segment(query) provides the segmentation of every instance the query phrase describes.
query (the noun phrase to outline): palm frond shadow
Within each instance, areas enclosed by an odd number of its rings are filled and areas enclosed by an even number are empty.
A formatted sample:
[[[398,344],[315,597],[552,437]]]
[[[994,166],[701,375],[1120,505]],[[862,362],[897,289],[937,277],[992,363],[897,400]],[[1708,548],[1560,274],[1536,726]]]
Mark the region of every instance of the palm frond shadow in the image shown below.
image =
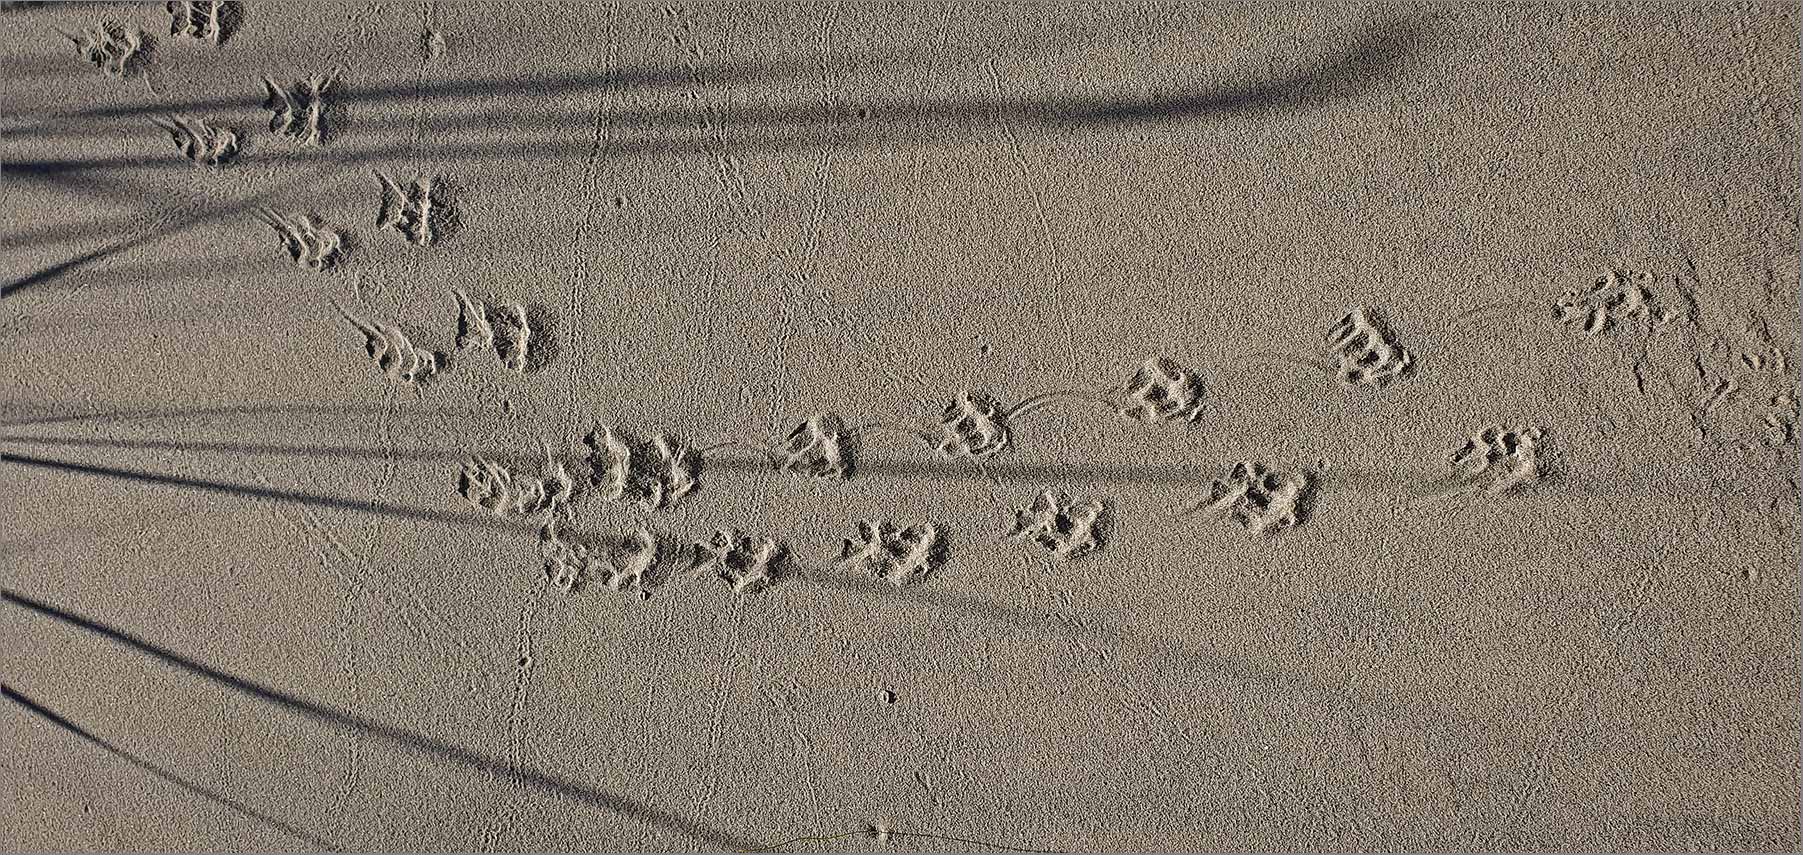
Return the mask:
[[[153,776],[228,809],[241,816],[277,830],[314,848],[326,851],[338,851],[334,846],[293,825],[250,807],[242,802],[176,774],[117,746],[80,726],[9,685],[0,684],[0,694],[33,715],[126,762]]]
[[[610,157],[712,151],[721,148],[773,151],[794,148],[878,146],[958,141],[1005,124],[1052,131],[1164,122],[1317,106],[1363,93],[1392,75],[1425,38],[1428,20],[1381,16],[1360,27],[1347,47],[1274,78],[1152,96],[928,101],[858,108],[822,105],[817,99],[781,104],[671,109],[635,108],[610,109],[606,119],[615,132],[640,130],[645,136],[610,139],[604,150]],[[506,111],[480,108],[466,115],[354,120],[356,128],[404,133],[406,140],[360,147],[340,146],[283,153],[283,163],[325,160],[349,165],[386,160],[405,154],[441,160],[536,157],[554,158],[589,154],[592,142],[567,140],[567,131],[594,123],[593,109]],[[607,88],[695,82],[670,72],[639,71],[614,75],[558,75],[545,77],[465,80],[416,90],[411,86],[343,90],[338,97],[353,104],[429,96],[433,104],[455,104],[456,99],[491,93],[529,91],[539,95]],[[170,158],[113,157],[85,159],[18,159],[8,164],[9,172],[26,177],[87,171],[181,168],[187,165]],[[108,108],[70,113],[62,118],[113,118],[129,114],[254,106],[244,98],[159,105],[153,108]],[[414,134],[442,140],[471,128],[509,130],[516,135],[506,141],[472,144],[423,144]],[[773,66],[762,73],[773,79],[820,70],[820,65]],[[734,75],[703,74],[700,84],[734,80]],[[521,138],[519,131],[548,131],[544,139]]]
[[[408,520],[458,526],[470,526],[509,532],[527,531],[532,528],[530,522],[481,514],[456,514],[397,504],[364,500],[296,490],[287,490],[114,467],[93,465],[41,458],[8,452],[0,452],[0,463],[17,465],[70,474],[96,476],[147,484],[198,490],[251,499],[273,500],[329,509],[374,514]]]
[[[9,590],[0,592],[0,599],[26,611],[111,641],[173,668],[204,679],[222,687],[339,730],[349,732],[496,777],[509,780],[592,807],[599,808],[721,849],[745,851],[758,845],[693,819],[665,811],[641,800],[492,758],[448,742],[317,703],[287,692],[225,672],[117,628]]]
[[[1230,467],[1233,461],[1147,464],[988,461],[981,469],[966,462],[925,455],[908,458],[864,458],[857,463],[858,477],[936,482],[1010,480],[1015,482],[1177,488],[1206,494],[1210,484]],[[512,468],[530,469],[542,464],[542,450],[378,447],[341,444],[297,444],[39,436],[0,434],[0,442],[15,446],[36,446],[361,460],[394,460],[453,463],[477,455]],[[0,461],[74,473],[107,476],[169,486],[188,487],[450,524],[471,524],[511,531],[523,530],[526,524],[490,517],[455,515],[396,505],[261,488],[41,458],[10,452],[0,454]],[[1694,503],[1706,494],[1713,502],[1765,507],[1765,497],[1728,495],[1706,481],[1683,483],[1656,477],[1606,480],[1576,477],[1563,462],[1545,470],[1539,482],[1512,490],[1506,497],[1567,496]],[[1312,495],[1340,492],[1387,496],[1404,503],[1431,499],[1464,483],[1446,471],[1404,467],[1389,469],[1338,467],[1312,474]],[[709,454],[705,466],[710,471],[765,472],[773,467],[765,455],[732,456]],[[261,415],[270,408],[219,408],[215,410],[173,411],[172,418],[214,413]],[[108,418],[104,416],[0,422],[0,428]],[[157,418],[156,410],[130,415]],[[413,414],[432,417],[436,410]]]
[[[386,408],[371,406],[331,404],[251,404],[217,407],[120,409],[69,413],[71,406],[64,404],[35,404],[26,402],[10,401],[0,406],[0,412],[36,412],[40,415],[0,420],[0,427],[11,428],[87,422],[102,424],[121,422],[181,422],[194,419],[248,418],[264,424],[271,416],[290,421],[308,417],[337,420],[353,417],[364,418],[385,414]],[[470,409],[435,408],[404,408],[393,415],[403,418],[452,419],[481,419],[486,412]]]
[[[126,251],[186,232],[199,226],[223,220],[254,209],[306,182],[318,180],[326,170],[322,168],[227,205],[218,206],[209,201],[192,197],[197,204],[194,210],[163,225],[134,234],[45,267],[0,286],[0,299],[14,295],[21,291],[62,277],[73,271]],[[52,174],[44,177],[48,181],[96,191],[102,190],[105,186],[94,180],[75,175]],[[142,196],[149,196],[149,191],[138,187],[135,192]]]
[[[779,151],[799,148],[881,146],[955,142],[999,125],[1013,124],[1053,131],[1240,115],[1262,110],[1303,108],[1359,93],[1388,76],[1422,39],[1427,19],[1380,17],[1362,27],[1348,48],[1309,63],[1293,73],[1271,80],[1134,99],[1048,99],[1011,102],[932,102],[898,105],[862,114],[812,103],[713,110],[630,110],[609,112],[609,122],[619,128],[650,128],[648,137],[611,140],[604,150],[611,157],[682,152],[716,152],[726,148]],[[442,84],[429,90],[434,98],[449,100],[525,89],[547,94],[671,84],[722,83],[753,79],[778,79],[821,70],[817,63],[719,67],[703,72],[642,69],[610,74],[563,74],[524,79],[475,79]],[[343,146],[283,152],[281,163],[365,164],[407,156],[447,161],[588,156],[593,146],[587,141],[514,139],[490,143],[422,143],[409,121],[407,141],[358,147]],[[177,157],[127,157],[11,160],[6,166],[9,177],[26,181],[65,181],[83,173],[192,168]],[[236,212],[270,194],[187,219],[74,256],[0,286],[0,299],[110,256]],[[233,98],[78,110],[49,117],[48,121],[108,119],[147,114],[254,107],[250,99]],[[418,98],[422,90],[408,85],[339,90],[339,99],[355,103]],[[454,118],[425,137],[444,140],[457,128],[506,126],[502,114]],[[555,113],[538,121],[558,129],[577,114],[584,124],[593,118],[586,112]],[[105,194],[113,190],[90,183],[85,192]]]

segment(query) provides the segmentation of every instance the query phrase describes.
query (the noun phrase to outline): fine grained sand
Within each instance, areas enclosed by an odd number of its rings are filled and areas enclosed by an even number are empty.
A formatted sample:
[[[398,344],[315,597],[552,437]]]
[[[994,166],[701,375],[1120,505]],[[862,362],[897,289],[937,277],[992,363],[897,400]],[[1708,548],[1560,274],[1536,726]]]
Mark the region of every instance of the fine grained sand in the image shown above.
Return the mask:
[[[37,848],[792,849],[1795,849],[1799,844],[1798,170],[1799,8],[1794,5],[1298,7],[248,5],[215,39],[205,7],[9,4],[2,13],[4,463],[0,846]]]

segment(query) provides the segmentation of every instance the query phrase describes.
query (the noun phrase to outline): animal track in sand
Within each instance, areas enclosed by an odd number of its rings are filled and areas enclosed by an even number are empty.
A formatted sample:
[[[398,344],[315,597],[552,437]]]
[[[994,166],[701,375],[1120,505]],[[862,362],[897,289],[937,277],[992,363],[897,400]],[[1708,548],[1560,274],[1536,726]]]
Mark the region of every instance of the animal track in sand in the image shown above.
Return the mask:
[[[148,39],[142,31],[113,22],[109,22],[78,34],[66,34],[84,60],[93,64],[109,77],[122,79],[136,73],[142,66],[148,51]]]
[[[345,239],[341,233],[329,227],[325,221],[309,214],[297,214],[285,217],[268,208],[258,208],[258,216],[279,235],[284,249],[298,265],[316,272],[322,272],[335,266],[344,255]]]
[[[183,36],[209,42],[216,46],[224,44],[236,29],[242,15],[241,4],[235,0],[171,0],[165,5],[172,18],[170,32],[174,36]]]
[[[1057,392],[1034,396],[1006,410],[986,392],[966,389],[958,392],[941,413],[935,426],[924,429],[874,422],[854,428],[854,434],[877,429],[912,436],[924,441],[946,459],[965,457],[981,460],[1007,449],[1012,441],[1011,419],[1041,408],[1073,393]]]
[[[1498,425],[1489,425],[1470,437],[1459,447],[1447,455],[1447,464],[1451,471],[1440,490],[1422,499],[1418,503],[1435,502],[1475,492],[1500,495],[1543,480],[1552,471],[1544,459],[1546,432],[1538,427],[1511,428]]]
[[[1637,318],[1644,319],[1643,331],[1648,332],[1680,319],[1696,320],[1694,265],[1687,271],[1662,275],[1647,271],[1612,267],[1582,286],[1567,287],[1559,297],[1493,302],[1469,308],[1450,319],[1444,326],[1454,328],[1473,319],[1483,320],[1508,312],[1525,313],[1571,326],[1584,335],[1594,337],[1603,335]]]
[[[565,592],[578,591],[597,581],[615,591],[632,591],[645,599],[661,578],[657,571],[665,561],[664,541],[641,526],[626,536],[598,540],[579,536],[567,531],[559,517],[553,517],[540,530],[540,547],[548,583]]]
[[[357,316],[340,307],[339,311],[365,338],[366,351],[386,377],[396,384],[411,386],[417,389],[424,387],[438,372],[442,357],[435,352],[416,346],[401,330],[390,324],[372,322]]]
[[[856,438],[836,412],[822,412],[809,417],[793,430],[782,445],[769,451],[772,467],[777,471],[842,481],[850,478],[854,472],[856,456]]]
[[[1341,383],[1347,387],[1359,386],[1381,388],[1408,376],[1413,370],[1414,358],[1410,351],[1396,342],[1395,336],[1375,313],[1364,307],[1358,307],[1346,314],[1326,334],[1328,356],[1338,359],[1336,373]]]
[[[858,521],[856,536],[843,539],[838,564],[842,569],[872,576],[890,583],[898,588],[924,578],[936,571],[944,561],[945,546],[937,526],[926,522],[901,529],[885,521]]]
[[[184,157],[198,166],[221,167],[231,162],[240,151],[240,134],[229,127],[211,125],[201,120],[175,116],[151,120],[155,125],[169,135]]]
[[[986,392],[970,389],[960,390],[940,414],[936,425],[923,430],[875,422],[848,431],[853,434],[875,429],[920,437],[946,459],[967,458],[982,460],[1012,447],[1014,421],[1060,403],[1105,407],[1123,417],[1146,423],[1197,423],[1206,405],[1206,390],[1201,375],[1166,357],[1152,357],[1144,361],[1120,386],[1082,390],[1058,390],[1036,394],[1006,408]]]
[[[1075,501],[1062,492],[1048,489],[1039,495],[1029,508],[1016,509],[1016,520],[1006,537],[1016,541],[1031,541],[1049,550],[1058,560],[1069,561],[1100,551],[1106,544],[1110,519],[1110,504],[1104,500]]]
[[[472,457],[461,466],[458,477],[458,492],[472,505],[502,517],[527,517],[546,512],[554,516],[568,516],[570,503],[576,493],[576,483],[566,466],[557,459],[545,445],[546,464],[542,475],[530,476],[512,472],[495,462],[479,457]]]
[[[660,510],[674,505],[698,488],[702,470],[702,458],[699,452],[669,434],[658,434],[646,442],[613,427],[597,427],[586,435],[583,442],[590,450],[587,459],[591,469],[590,481],[606,500],[620,502],[635,502],[647,510]]]
[[[304,146],[319,146],[325,141],[328,129],[325,120],[327,106],[326,95],[335,81],[330,76],[314,76],[285,87],[278,84],[271,78],[263,78],[267,94],[261,107],[272,112],[269,129],[278,135]]]
[[[445,54],[446,46],[446,41],[442,33],[434,29],[428,29],[421,32],[420,45],[422,57],[427,63],[438,59]]]
[[[753,593],[774,584],[779,578],[787,552],[785,547],[771,538],[744,534],[735,529],[718,529],[708,541],[696,542],[694,568],[699,571],[709,571],[728,584],[738,593]]]
[[[1012,442],[1012,421],[1059,401],[1074,398],[1089,401],[1096,400],[1075,392],[1057,391],[1033,396],[1005,409],[985,392],[963,389],[941,413],[937,431],[924,434],[941,456],[949,459],[959,457],[986,458],[1009,448]]]
[[[1205,404],[1205,387],[1200,375],[1168,358],[1160,356],[1147,359],[1125,382],[1125,402],[1118,408],[1123,416],[1146,423],[1174,422],[1193,424],[1199,420]]]
[[[1651,273],[1612,269],[1584,289],[1569,289],[1555,304],[1555,315],[1564,323],[1577,325],[1583,334],[1593,336],[1605,333],[1617,324],[1635,317],[1645,317],[1650,322],[1663,318],[1652,290],[1656,277]]]
[[[1259,535],[1270,536],[1298,527],[1306,521],[1315,481],[1306,470],[1272,470],[1257,462],[1242,462],[1233,465],[1228,473],[1211,484],[1210,497],[1195,508],[1220,518],[1229,519]]]
[[[442,181],[436,177],[417,177],[404,185],[383,172],[375,172],[382,189],[381,203],[377,218],[377,227],[395,230],[416,246],[430,246],[443,238],[448,224],[455,216],[455,209],[442,194]]]
[[[1321,356],[1303,357],[1272,351],[1262,351],[1240,356],[1239,360],[1262,359],[1281,361],[1308,368],[1337,379],[1343,387],[1381,389],[1412,375],[1414,370],[1414,354],[1402,345],[1375,311],[1361,306],[1351,310],[1330,327],[1324,337],[1325,347]]]
[[[1012,436],[1008,422],[1009,414],[1003,411],[995,401],[986,394],[978,391],[965,390],[958,393],[942,413],[939,424],[940,432],[935,445],[939,454],[945,458],[968,457],[980,459],[996,454],[1009,446]]]
[[[492,349],[505,367],[518,373],[524,373],[535,367],[534,330],[525,308],[517,304],[490,303],[472,298],[464,291],[452,290],[459,307],[455,345],[459,351],[470,349]]]

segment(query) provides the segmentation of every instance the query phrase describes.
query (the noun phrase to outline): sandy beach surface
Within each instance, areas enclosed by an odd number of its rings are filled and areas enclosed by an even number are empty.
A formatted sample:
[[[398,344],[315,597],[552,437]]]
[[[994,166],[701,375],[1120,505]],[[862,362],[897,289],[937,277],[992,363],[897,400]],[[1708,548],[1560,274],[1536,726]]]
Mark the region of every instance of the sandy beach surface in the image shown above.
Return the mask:
[[[1803,6],[1757,3],[1518,5],[331,4],[6,3],[0,11],[0,614],[0,848],[72,850],[1795,850],[1799,845],[1799,100]]]

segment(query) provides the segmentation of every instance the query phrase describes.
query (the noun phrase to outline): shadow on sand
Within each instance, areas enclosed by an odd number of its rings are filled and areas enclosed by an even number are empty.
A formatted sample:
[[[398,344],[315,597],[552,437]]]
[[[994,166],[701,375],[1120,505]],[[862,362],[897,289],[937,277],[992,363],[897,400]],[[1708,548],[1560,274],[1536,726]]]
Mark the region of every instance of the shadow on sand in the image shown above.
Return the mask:
[[[156,777],[224,807],[239,815],[275,829],[314,848],[326,851],[339,851],[329,843],[281,820],[258,811],[228,796],[184,778],[118,747],[90,732],[10,686],[0,685],[0,695],[49,723]]]
[[[609,811],[720,849],[739,851],[758,849],[758,844],[694,820],[659,809],[641,801],[558,776],[525,769],[434,738],[335,709],[220,670],[116,628],[11,591],[3,591],[0,597],[14,606],[124,646],[177,669],[205,679],[223,687],[340,730],[347,731],[494,776],[519,781],[525,785],[588,806]]]
[[[1379,17],[1362,25],[1347,48],[1269,80],[1133,99],[1056,99],[974,102],[925,102],[870,109],[845,109],[810,103],[718,109],[610,110],[607,121],[617,130],[642,129],[644,136],[610,139],[601,150],[607,156],[833,147],[898,146],[962,140],[980,131],[1006,126],[1035,127],[1051,132],[1150,123],[1173,123],[1201,117],[1232,117],[1273,110],[1310,108],[1363,92],[1387,79],[1424,38],[1426,18]],[[509,92],[560,95],[666,85],[726,85],[753,80],[778,80],[821,69],[816,63],[718,67],[699,71],[651,70],[456,81],[423,88],[410,85],[358,89],[342,83],[331,95],[340,106],[425,98],[439,103]],[[455,160],[584,157],[594,154],[594,142],[558,134],[547,140],[519,139],[493,143],[428,143],[415,136],[401,143],[284,151],[281,163],[319,163],[326,167],[373,163],[401,157]],[[192,169],[188,162],[172,156],[155,158],[15,159],[5,165],[9,180],[43,183],[105,195],[116,191],[104,186],[71,184],[70,177],[85,173],[143,169]],[[247,210],[274,192],[129,236],[0,284],[1,299],[117,253]],[[255,109],[261,99],[225,98],[66,111],[41,118],[49,128],[23,128],[12,135],[21,139],[59,135],[56,125],[214,109]],[[406,131],[441,140],[467,127],[566,129],[594,121],[591,109],[522,115],[484,115],[403,122]]]

